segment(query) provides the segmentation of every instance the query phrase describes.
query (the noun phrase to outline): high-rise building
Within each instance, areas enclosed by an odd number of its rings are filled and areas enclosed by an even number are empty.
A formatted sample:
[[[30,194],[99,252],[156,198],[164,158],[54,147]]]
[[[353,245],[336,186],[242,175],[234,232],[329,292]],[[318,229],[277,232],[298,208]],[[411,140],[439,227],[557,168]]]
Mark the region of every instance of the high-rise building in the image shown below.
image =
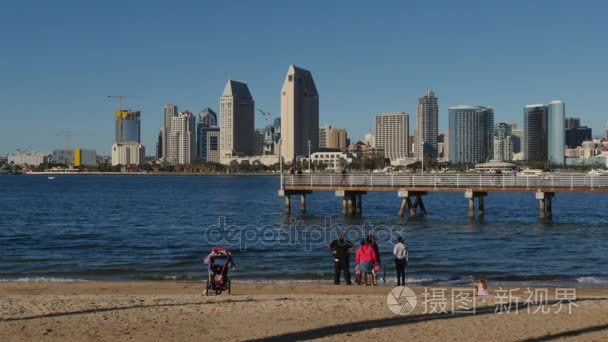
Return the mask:
[[[167,159],[169,154],[168,152],[169,146],[168,141],[169,143],[169,137],[172,131],[171,126],[172,118],[177,117],[179,113],[176,105],[172,104],[166,104],[164,108],[163,121],[163,134],[164,134],[162,138],[163,142],[163,150],[162,157]]]
[[[205,107],[199,114],[199,124],[205,126],[203,127],[207,127],[218,126],[217,121],[217,115],[213,110],[208,107]]]
[[[220,163],[219,143],[220,137],[220,128],[216,126],[204,126],[199,122],[197,126],[197,152],[199,161],[207,162]]]
[[[234,156],[238,156],[253,155],[254,151],[254,100],[246,83],[230,80],[228,80],[220,99],[220,158],[228,160]]]
[[[570,129],[577,128],[581,126],[581,119],[576,117],[565,118],[565,127],[566,129]]]
[[[327,131],[326,144],[326,148],[332,149],[336,149],[345,150],[348,148],[348,135],[346,129],[340,128],[334,128],[330,126],[329,130]]]
[[[213,140],[217,140],[219,137],[219,127],[217,127],[217,114],[211,109],[207,107],[202,110],[199,114],[199,119],[197,125],[197,132],[196,136],[197,140],[197,160],[205,162],[220,162],[219,157],[219,150],[216,141],[212,149],[210,136],[214,136]],[[215,158],[216,154],[218,158]]]
[[[546,162],[548,159],[548,141],[547,137],[548,131],[548,107],[543,104],[534,104],[524,106],[524,160],[531,161],[537,161]]]
[[[506,123],[500,123],[496,126],[494,136],[494,160],[505,161],[511,161],[513,158],[513,146],[511,126]]]
[[[392,161],[409,157],[409,114],[404,112],[386,112],[376,115],[375,120],[375,129],[374,133],[375,145],[376,148],[384,149],[385,155],[388,158]]]
[[[471,105],[460,105],[449,108],[449,149],[450,161],[457,163],[472,163],[474,164],[486,162],[492,159],[494,155],[493,151],[494,145],[494,113],[493,109],[487,107]]]
[[[140,119],[141,115],[141,111],[119,110],[115,110],[115,142],[119,144],[130,142],[140,143],[141,131]]]
[[[189,164],[195,161],[197,157],[196,134],[196,117],[189,111],[179,113],[178,117],[173,117],[171,121],[171,128],[172,130],[169,136],[168,161],[174,164]]]
[[[158,159],[162,158],[163,150],[163,144],[164,146],[163,140],[164,132],[164,128],[161,128],[159,131],[158,138],[157,136],[156,151],[156,158]]]
[[[562,165],[565,164],[565,102],[558,100],[549,102],[548,107],[548,158],[550,163]]]
[[[259,129],[255,129],[254,136],[254,150],[253,155],[258,156],[264,155],[265,137],[265,129],[263,128],[257,128]]]
[[[583,142],[587,141],[592,140],[592,129],[586,126],[577,126],[573,128],[566,128],[565,134],[566,144],[567,148],[573,149],[577,147],[582,146]]]
[[[330,126],[329,125],[325,125],[325,126],[319,128],[319,149],[323,149],[327,147],[327,132]]]
[[[134,142],[127,142],[121,144],[115,143],[112,147],[111,160],[112,166],[121,165],[140,165],[144,163],[145,159],[145,150],[144,146],[138,143]]]
[[[415,158],[418,160],[422,160],[423,156],[430,155],[436,158],[437,154],[438,120],[438,100],[433,91],[429,89],[418,101],[416,113],[415,153]]]
[[[511,127],[511,138],[513,145],[513,154],[520,153],[524,150],[524,130]]]
[[[281,92],[281,136],[282,142],[281,151],[282,157],[289,161],[293,160],[296,156],[303,156],[308,155],[309,143],[312,154],[319,149],[319,95],[314,81],[310,71],[291,65],[290,65],[285,78]]]

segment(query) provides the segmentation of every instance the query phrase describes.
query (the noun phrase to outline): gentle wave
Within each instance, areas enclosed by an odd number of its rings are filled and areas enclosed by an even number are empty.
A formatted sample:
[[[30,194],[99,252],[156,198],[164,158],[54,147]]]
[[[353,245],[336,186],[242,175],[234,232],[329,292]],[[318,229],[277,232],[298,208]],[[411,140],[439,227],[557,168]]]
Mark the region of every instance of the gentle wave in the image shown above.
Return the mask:
[[[577,282],[579,283],[586,284],[603,285],[607,285],[608,283],[608,278],[601,278],[590,276],[584,276],[586,277],[581,277],[577,278]]]
[[[87,282],[90,280],[81,279],[67,278],[45,277],[20,277],[22,278],[6,279],[0,279],[0,283],[5,282],[3,283],[10,282],[59,282],[63,283],[80,282]]]

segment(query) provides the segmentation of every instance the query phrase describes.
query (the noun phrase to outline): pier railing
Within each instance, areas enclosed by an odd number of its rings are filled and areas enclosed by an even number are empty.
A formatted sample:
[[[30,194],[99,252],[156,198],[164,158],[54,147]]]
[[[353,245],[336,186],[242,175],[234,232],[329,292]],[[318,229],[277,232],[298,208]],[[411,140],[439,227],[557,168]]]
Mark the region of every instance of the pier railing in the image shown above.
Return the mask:
[[[426,189],[435,188],[439,191],[443,189],[492,189],[496,190],[503,189],[542,189],[576,190],[580,191],[587,189],[591,191],[599,189],[608,190],[608,175],[599,176],[578,174],[544,175],[501,175],[479,174],[353,174],[302,174],[298,175],[285,175],[283,179],[283,188],[324,188],[333,189],[353,187],[374,189],[375,188],[422,188]]]

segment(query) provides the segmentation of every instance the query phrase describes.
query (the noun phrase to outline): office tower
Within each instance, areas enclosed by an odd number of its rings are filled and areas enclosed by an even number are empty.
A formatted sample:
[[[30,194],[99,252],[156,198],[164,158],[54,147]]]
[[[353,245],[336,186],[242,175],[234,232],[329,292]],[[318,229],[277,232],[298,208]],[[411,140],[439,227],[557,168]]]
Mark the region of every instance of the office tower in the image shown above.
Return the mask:
[[[565,102],[557,100],[549,102],[548,107],[548,158],[550,163],[562,165],[565,163]]]
[[[163,148],[163,142],[164,130],[162,127],[159,131],[158,138],[157,136],[156,151],[156,158],[158,159],[162,158]]]
[[[442,157],[446,160],[449,160],[450,154],[450,142],[449,129],[445,131],[444,130],[443,136],[444,134],[443,147],[444,157]]]
[[[113,166],[120,165],[140,165],[144,163],[145,159],[145,150],[144,146],[138,143],[130,142],[122,144],[115,143],[112,147],[111,158],[111,162]]]
[[[254,149],[254,101],[247,84],[229,79],[220,98],[220,154],[221,158],[229,158],[233,156],[253,155]]]
[[[208,107],[205,107],[199,114],[199,124],[205,126],[203,127],[207,127],[218,126],[217,121],[217,115],[213,110]]]
[[[604,140],[608,140],[608,123],[607,121],[604,131],[604,137],[603,135]]]
[[[96,150],[88,149],[75,148],[73,149],[59,149],[53,150],[51,159],[56,163],[68,165],[72,165],[76,167],[81,166],[97,166],[97,157]]]
[[[343,150],[347,149],[348,145],[348,137],[346,129],[340,128],[334,128],[330,126],[327,131],[326,142],[326,148],[331,149],[338,149]]]
[[[537,161],[546,162],[548,159],[548,141],[547,137],[548,131],[548,106],[541,104],[534,104],[524,106],[524,160],[529,161]]]
[[[281,153],[284,158],[289,161],[293,160],[297,156],[303,156],[308,155],[309,140],[311,147],[311,154],[319,149],[319,95],[310,71],[291,65],[290,65],[285,78],[281,92],[281,136],[282,142]]]
[[[141,115],[140,111],[120,110],[115,110],[115,142],[119,144],[123,143],[128,142],[140,143],[141,130],[140,119]]]
[[[327,147],[327,130],[332,126],[326,125],[324,126],[319,128],[319,149],[323,149]]]
[[[511,139],[513,143],[513,153],[519,153],[523,151],[524,149],[524,130],[522,129],[513,128],[513,125],[511,128]]]
[[[259,129],[255,129],[254,136],[254,150],[253,155],[258,156],[264,155],[265,137],[265,129],[263,128],[257,128]]]
[[[577,128],[581,126],[581,119],[576,117],[565,118],[565,127],[566,129]]]
[[[375,147],[378,148],[384,149],[385,155],[388,158],[392,161],[409,157],[409,114],[402,112],[386,112],[376,115],[375,120],[375,132],[374,130]]]
[[[171,132],[169,136],[168,161],[174,164],[189,164],[195,161],[197,157],[196,153],[197,149],[196,142],[196,117],[189,111],[178,113],[178,116],[171,119]]]
[[[169,136],[172,131],[171,126],[172,118],[177,117],[179,113],[178,114],[178,109],[176,105],[172,104],[166,104],[164,108],[163,121],[163,135],[162,139],[164,143],[163,144],[163,150],[162,157],[166,159],[168,158],[169,140]]]
[[[205,162],[215,162],[219,163],[219,158],[217,161],[213,160],[210,160],[210,153],[220,155],[216,145],[216,150],[210,150],[210,139],[208,135],[210,134],[219,136],[219,127],[217,127],[217,114],[211,109],[207,107],[202,110],[198,115],[199,119],[198,119],[196,135],[197,143],[197,160]]]
[[[419,98],[416,113],[415,152],[415,158],[418,160],[422,160],[424,155],[430,155],[436,158],[437,154],[438,118],[438,100],[433,91],[429,90],[423,96]]]
[[[587,141],[592,140],[592,129],[586,126],[579,126],[581,125],[571,128],[567,128],[565,132],[565,138],[567,148],[573,149],[577,147],[582,146],[583,142]]]
[[[512,136],[511,125],[504,123],[500,123],[495,127],[494,138],[494,160],[505,161],[511,161],[513,156],[513,145]]]
[[[457,163],[472,163],[474,164],[486,162],[493,158],[494,117],[494,113],[493,109],[487,107],[471,105],[461,105],[449,108],[449,149],[450,161]]]

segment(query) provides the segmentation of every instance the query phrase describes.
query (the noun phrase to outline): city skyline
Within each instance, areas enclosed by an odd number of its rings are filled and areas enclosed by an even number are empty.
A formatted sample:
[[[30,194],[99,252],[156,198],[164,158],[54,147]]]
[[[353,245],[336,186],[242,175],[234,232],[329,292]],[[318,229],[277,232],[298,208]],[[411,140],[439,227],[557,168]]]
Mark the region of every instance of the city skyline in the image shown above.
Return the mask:
[[[608,48],[601,44],[608,25],[603,19],[608,13],[608,4],[589,1],[583,6],[565,1],[528,3],[511,6],[507,4],[468,3],[401,4],[396,2],[389,5],[322,3],[311,6],[277,3],[273,5],[243,4],[240,11],[227,11],[228,4],[195,4],[181,8],[173,4],[145,6],[108,1],[91,13],[84,4],[61,5],[41,2],[36,6],[14,2],[6,5],[0,15],[3,37],[0,89],[0,101],[5,109],[19,108],[19,115],[3,112],[0,128],[0,154],[10,153],[19,148],[35,151],[48,151],[65,145],[61,132],[72,131],[72,145],[97,149],[101,155],[109,155],[113,122],[107,118],[118,106],[106,96],[110,94],[131,95],[123,107],[142,112],[142,144],[153,150],[164,104],[174,103],[195,113],[206,107],[219,108],[218,97],[227,78],[245,79],[256,96],[256,106],[279,117],[281,100],[276,96],[284,76],[285,65],[294,64],[314,72],[316,84],[324,99],[320,104],[320,121],[347,128],[354,142],[372,130],[374,113],[388,111],[415,113],[418,98],[425,89],[434,89],[440,98],[439,131],[447,129],[447,108],[458,103],[482,103],[494,108],[497,122],[515,122],[522,126],[521,107],[558,98],[568,103],[568,114],[579,117],[600,136],[606,124],[606,111],[601,100],[608,70],[603,60]],[[127,15],[136,11],[139,23],[117,35],[113,24],[119,8]],[[303,19],[314,19],[316,25],[305,32],[288,23],[295,5]],[[203,31],[193,19],[201,13],[213,13]],[[256,44],[239,34],[249,26],[256,30]],[[181,25],[160,29],[157,22],[180,18]],[[539,26],[535,14],[541,12],[555,20]],[[464,77],[477,80],[462,86]],[[220,24],[228,19],[235,24],[228,27]],[[247,54],[239,53],[244,45],[251,51]],[[431,18],[442,25],[427,25]],[[26,13],[32,20],[20,20]]]

